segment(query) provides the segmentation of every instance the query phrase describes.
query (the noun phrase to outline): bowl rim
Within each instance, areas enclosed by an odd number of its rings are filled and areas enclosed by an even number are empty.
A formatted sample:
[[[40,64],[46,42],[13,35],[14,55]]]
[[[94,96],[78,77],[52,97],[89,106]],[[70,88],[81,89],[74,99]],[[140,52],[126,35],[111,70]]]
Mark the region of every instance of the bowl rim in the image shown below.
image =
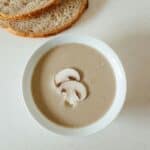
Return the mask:
[[[122,108],[125,101],[126,94],[127,90],[127,84],[126,75],[122,64],[119,58],[115,52],[105,43],[103,41],[90,36],[82,35],[70,35],[66,34],[64,35],[60,35],[53,38],[49,40],[37,48],[30,58],[27,63],[23,74],[22,85],[22,90],[25,104],[28,110],[34,119],[40,124],[47,129],[55,133],[60,135],[71,136],[86,136],[94,133],[103,129],[111,123],[118,115]],[[94,48],[103,55],[108,61],[110,63],[115,75],[116,83],[116,92],[115,97],[112,104],[106,113],[99,119],[95,122],[89,125],[83,127],[77,128],[68,128],[57,124],[47,119],[40,111],[37,107],[32,97],[31,89],[27,87],[31,86],[31,79],[34,68],[37,63],[41,57],[42,56],[53,47],[63,44],[67,44],[68,43],[78,43],[86,45]]]

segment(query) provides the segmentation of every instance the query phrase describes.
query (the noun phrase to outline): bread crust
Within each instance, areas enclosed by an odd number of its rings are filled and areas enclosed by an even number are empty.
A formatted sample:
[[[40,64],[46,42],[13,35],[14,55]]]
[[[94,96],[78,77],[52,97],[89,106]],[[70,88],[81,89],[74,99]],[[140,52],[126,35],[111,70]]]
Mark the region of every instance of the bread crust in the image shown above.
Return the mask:
[[[8,27],[8,21],[4,20],[6,21],[0,19],[0,27],[3,28],[7,29]]]
[[[40,15],[42,13],[47,10],[52,6],[54,6],[58,4],[60,4],[61,0],[53,0],[50,2],[44,7],[37,9],[34,10],[28,13],[21,14],[17,15],[14,15],[10,16],[12,15],[7,15],[3,13],[0,12],[0,19],[10,19],[14,20],[19,19],[31,18],[31,17]]]
[[[73,17],[75,18],[71,18],[73,19],[65,24],[64,25],[63,27],[59,28],[59,27],[52,31],[47,33],[40,33],[34,34],[36,33],[31,33],[19,32],[12,29],[14,28],[9,27],[5,30],[7,30],[12,33],[19,36],[26,37],[38,38],[39,37],[46,37],[50,36],[55,35],[66,30],[72,26],[72,25],[76,23],[77,20],[81,17],[84,12],[88,7],[88,0],[85,0],[81,8],[80,9],[79,13],[75,16]]]

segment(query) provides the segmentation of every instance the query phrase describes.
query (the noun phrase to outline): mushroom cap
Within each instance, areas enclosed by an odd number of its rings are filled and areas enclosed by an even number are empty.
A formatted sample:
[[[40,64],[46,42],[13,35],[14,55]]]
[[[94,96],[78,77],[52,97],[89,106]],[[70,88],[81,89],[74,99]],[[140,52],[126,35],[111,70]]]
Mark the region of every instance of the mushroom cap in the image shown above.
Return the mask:
[[[63,96],[64,100],[68,102],[69,104],[74,106],[79,102],[84,101],[87,96],[87,90],[84,84],[77,81],[65,81],[67,82],[62,83],[59,88],[60,91]]]
[[[55,82],[56,86],[60,86],[62,83],[67,81],[72,80],[80,81],[80,75],[78,71],[72,68],[67,68],[65,69],[64,69],[57,73],[54,80],[55,80]]]

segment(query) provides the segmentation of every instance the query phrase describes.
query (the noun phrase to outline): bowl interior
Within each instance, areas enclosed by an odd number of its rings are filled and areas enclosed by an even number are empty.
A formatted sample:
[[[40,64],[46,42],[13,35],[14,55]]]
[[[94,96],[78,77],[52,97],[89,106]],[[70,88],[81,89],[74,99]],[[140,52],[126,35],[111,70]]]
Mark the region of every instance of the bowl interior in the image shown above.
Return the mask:
[[[23,81],[23,93],[24,99],[28,109],[32,115],[41,125],[50,130],[61,135],[82,136],[88,135],[96,132],[102,129],[111,123],[115,118],[117,116],[121,109],[125,100],[126,90],[126,79],[124,70],[120,61],[116,54],[114,53],[112,49],[103,42],[94,38],[86,36],[72,35],[62,35],[50,40],[36,50],[34,54],[31,57],[27,64],[24,72]],[[78,43],[86,45],[92,47],[102,54],[108,61],[111,65],[112,69],[113,69],[116,81],[116,91],[114,100],[112,105],[108,111],[106,112],[104,116],[94,123],[88,126],[83,127],[79,128],[66,128],[58,125],[52,122],[45,117],[39,110],[35,104],[33,98],[32,99],[31,86],[30,87],[31,83],[32,74],[36,64],[43,55],[52,48],[59,45],[63,44],[67,44],[65,43]]]

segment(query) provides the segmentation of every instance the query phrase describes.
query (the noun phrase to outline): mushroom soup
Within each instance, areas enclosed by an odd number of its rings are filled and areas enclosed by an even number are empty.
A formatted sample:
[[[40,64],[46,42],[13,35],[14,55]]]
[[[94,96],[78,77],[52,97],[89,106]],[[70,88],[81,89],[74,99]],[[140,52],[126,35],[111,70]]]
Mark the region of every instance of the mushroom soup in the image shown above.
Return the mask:
[[[72,43],[58,46],[52,49],[43,56],[37,64],[34,70],[32,77],[32,81],[31,85],[33,98],[36,105],[39,109],[47,118],[60,125],[70,127],[72,128],[85,126],[95,122],[96,121],[105,114],[112,104],[115,94],[116,88],[115,77],[111,66],[105,57],[95,49],[81,44]]]

